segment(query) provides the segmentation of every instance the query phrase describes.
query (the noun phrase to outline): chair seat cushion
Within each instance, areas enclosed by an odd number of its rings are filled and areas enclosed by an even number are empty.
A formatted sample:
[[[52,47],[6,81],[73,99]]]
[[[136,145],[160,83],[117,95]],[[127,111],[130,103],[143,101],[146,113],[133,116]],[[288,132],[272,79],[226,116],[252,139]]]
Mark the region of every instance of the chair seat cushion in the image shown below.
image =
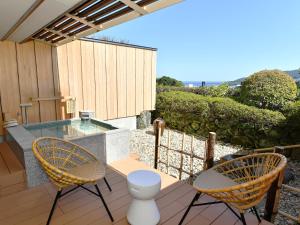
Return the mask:
[[[89,180],[93,180],[95,181],[100,179],[104,177],[105,175],[105,168],[104,164],[100,161],[92,161],[94,162],[89,162],[79,166],[73,168],[69,170],[68,171],[69,174],[85,179]]]
[[[202,172],[196,179],[194,182],[194,187],[200,189],[216,189],[234,186],[238,184],[228,177],[225,176],[217,172],[212,168],[212,169],[207,170]]]

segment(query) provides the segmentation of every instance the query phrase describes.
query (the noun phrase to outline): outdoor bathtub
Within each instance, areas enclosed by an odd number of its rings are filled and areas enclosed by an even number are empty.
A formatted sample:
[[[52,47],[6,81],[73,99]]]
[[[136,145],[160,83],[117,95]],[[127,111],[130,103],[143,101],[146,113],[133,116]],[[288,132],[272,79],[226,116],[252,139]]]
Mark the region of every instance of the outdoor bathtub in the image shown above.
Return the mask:
[[[59,121],[25,125],[21,125],[14,127],[8,128],[7,142],[23,165],[26,171],[27,181],[27,186],[32,187],[41,184],[49,180],[48,179],[35,158],[32,151],[32,143],[36,138],[46,136],[62,138],[84,147],[88,149],[96,155],[101,160],[105,163],[108,163],[128,157],[129,151],[129,129],[119,128],[103,121],[92,119],[89,121],[82,121],[79,119],[73,119],[71,120],[65,120]]]

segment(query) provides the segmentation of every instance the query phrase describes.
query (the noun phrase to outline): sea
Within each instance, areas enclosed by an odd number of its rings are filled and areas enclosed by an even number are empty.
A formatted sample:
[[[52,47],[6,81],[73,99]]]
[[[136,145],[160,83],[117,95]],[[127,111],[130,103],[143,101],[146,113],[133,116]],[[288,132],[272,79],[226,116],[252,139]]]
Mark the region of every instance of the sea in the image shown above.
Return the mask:
[[[184,85],[188,87],[193,87],[208,86],[217,86],[225,82],[219,81],[183,81]],[[204,85],[201,84],[204,82]]]

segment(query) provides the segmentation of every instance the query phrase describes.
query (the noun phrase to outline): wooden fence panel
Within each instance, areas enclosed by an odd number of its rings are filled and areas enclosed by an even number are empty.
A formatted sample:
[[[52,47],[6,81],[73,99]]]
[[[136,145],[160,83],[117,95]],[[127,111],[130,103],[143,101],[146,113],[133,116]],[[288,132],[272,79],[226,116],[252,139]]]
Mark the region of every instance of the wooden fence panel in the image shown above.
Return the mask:
[[[30,103],[32,98],[38,98],[39,93],[38,92],[36,65],[34,47],[34,42],[29,42],[24,44],[17,44],[17,58],[19,77],[21,103]],[[35,122],[40,122],[40,115],[39,104],[40,103],[36,102],[29,108],[27,112],[28,118],[29,123]]]
[[[101,43],[94,43],[94,47],[95,67],[95,73],[96,93],[96,117],[105,120],[107,119],[107,85],[106,72],[105,45]]]
[[[69,96],[70,95],[69,78],[68,58],[67,47],[67,45],[63,45],[58,47],[57,48],[58,67],[59,69],[59,79],[60,87],[61,97]]]
[[[35,48],[36,60],[37,72],[37,76],[39,91],[39,97],[54,97],[55,93],[53,77],[52,60],[52,51],[51,46],[38,42],[34,42]],[[55,101],[50,100],[52,101],[41,101],[40,104],[40,111],[41,121],[51,121],[56,120],[56,110]]]
[[[3,123],[2,111],[1,102],[1,94],[0,96],[0,135],[3,135],[4,134]]]
[[[16,50],[15,43],[9,41],[0,42],[0,75],[1,95],[1,99],[2,109],[3,113],[12,118],[18,119],[19,122],[23,122],[20,115],[20,101],[19,84],[17,66]]]
[[[136,114],[136,83],[135,62],[136,58],[135,53],[136,50],[133,48],[127,48],[127,93],[127,116],[135,116]]]
[[[143,92],[144,86],[144,51],[141,49],[136,49],[136,90],[136,115],[138,115],[143,111],[144,107],[144,90]]]
[[[97,118],[106,120],[129,116],[139,115],[142,111],[154,109],[155,101],[155,82],[156,52],[151,50],[126,46],[78,40],[59,47],[52,47],[40,42],[33,41],[22,44],[6,41],[0,43],[0,101],[0,106],[3,113],[22,122],[20,103],[30,102],[31,98],[76,97],[76,117],[81,109],[95,110]],[[29,122],[49,121],[66,118],[65,103],[58,100],[33,101],[33,107],[28,109]]]
[[[112,119],[117,118],[118,109],[117,100],[118,102],[117,95],[117,73],[116,68],[117,64],[116,59],[116,46],[112,45],[106,45],[106,57],[107,77],[107,101],[108,119]]]
[[[52,65],[53,75],[54,91],[54,95],[57,96],[61,96],[60,86],[59,71],[58,64],[58,60],[57,49],[53,47],[52,48]],[[60,101],[56,100],[55,103],[56,112],[56,116],[57,120],[62,120],[63,115],[62,114],[61,105]]]
[[[82,75],[81,70],[82,72],[81,59],[81,46],[80,41],[75,41],[67,44],[68,65],[69,73],[70,97],[76,97],[76,112],[75,116],[77,117],[79,116],[78,111],[83,109],[84,108],[83,103],[83,96],[82,79]]]
[[[144,89],[144,105],[143,109],[146,110],[151,110],[152,108],[152,92],[151,88],[152,84],[152,62],[151,64],[152,58],[152,51],[144,51]]]
[[[118,118],[126,117],[127,113],[127,104],[126,100],[127,96],[127,84],[126,80],[127,78],[126,74],[127,72],[126,47],[121,46],[117,46],[117,96],[118,102],[117,100],[118,106]]]
[[[81,41],[81,50],[82,70],[82,81],[83,89],[84,109],[87,110],[91,110],[95,111],[96,104],[95,93],[95,71],[94,64],[95,66],[94,59],[94,44],[93,42]]]
[[[155,109],[156,97],[156,79],[157,75],[156,73],[157,73],[156,69],[157,63],[156,64],[157,60],[157,55],[156,51],[152,51],[152,61],[151,59],[152,64],[152,68],[151,72],[152,74],[152,78],[151,93],[152,91],[151,109],[153,110]]]
[[[59,96],[63,98],[69,96],[70,96],[69,77],[68,59],[67,46],[68,45],[63,45],[58,47],[57,48],[57,59],[59,71],[59,78],[60,90],[60,94]],[[60,102],[58,110],[60,111],[61,119],[68,119],[69,117],[70,116],[66,114],[66,107],[65,102]]]

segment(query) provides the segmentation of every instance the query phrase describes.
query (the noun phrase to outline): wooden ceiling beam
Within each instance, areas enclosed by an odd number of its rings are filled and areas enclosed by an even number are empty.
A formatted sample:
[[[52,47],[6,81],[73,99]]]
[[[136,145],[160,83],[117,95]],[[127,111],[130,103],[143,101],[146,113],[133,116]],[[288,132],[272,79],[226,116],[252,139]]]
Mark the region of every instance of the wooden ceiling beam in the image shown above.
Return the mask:
[[[83,11],[78,13],[77,16],[80,17],[87,17],[87,16],[96,12],[99,10],[100,10],[110,4],[114,2],[116,0],[103,0],[99,2],[90,7]]]
[[[34,41],[39,42],[53,46],[58,46],[52,43],[52,42],[39,39],[35,38],[32,38]]]
[[[74,37],[72,37],[59,31],[58,31],[51,29],[45,28],[45,30],[53,33],[57,35],[62,36],[71,41],[75,40],[74,39]]]
[[[39,31],[35,34],[38,34],[32,38],[43,42],[40,38],[45,39],[44,42],[54,44],[58,46],[103,30],[119,24],[158,10],[180,2],[183,0],[142,0],[137,2],[129,0],[104,0],[100,1],[96,0],[88,0],[69,11],[69,13],[62,14],[60,18],[41,29],[43,32]],[[50,26],[54,24],[56,26]]]
[[[77,16],[71,15],[73,14],[66,13],[65,15],[68,17],[73,19],[76,20],[81,23],[97,30],[97,31],[101,31],[102,30],[102,26],[100,25],[96,25],[91,22],[89,22],[86,20]]]
[[[140,15],[144,15],[148,13],[143,7],[141,7],[137,4],[130,0],[119,0],[123,3],[134,10],[135,11],[139,13]]]
[[[118,10],[126,6],[125,4],[119,1],[116,2],[105,8],[93,14],[86,17],[86,20],[89,21],[94,21],[98,19],[99,18]]]
[[[72,14],[76,14],[80,12],[82,10],[88,7],[97,1],[98,0],[89,0],[87,1],[83,4],[71,11]]]
[[[149,0],[147,1],[145,0],[140,4],[146,7],[144,8],[150,13],[177,3],[181,2],[183,0],[158,0],[160,1],[154,0]],[[116,18],[101,24],[103,28],[103,30],[122,23],[140,17],[141,15],[135,11],[132,11],[128,13],[120,16]],[[95,29],[89,29],[87,30],[82,32],[75,35],[75,39],[78,39],[92,34],[95,33]],[[64,44],[69,42],[68,41],[64,40],[55,43],[59,46]],[[150,2],[152,2],[148,5],[146,4]]]

